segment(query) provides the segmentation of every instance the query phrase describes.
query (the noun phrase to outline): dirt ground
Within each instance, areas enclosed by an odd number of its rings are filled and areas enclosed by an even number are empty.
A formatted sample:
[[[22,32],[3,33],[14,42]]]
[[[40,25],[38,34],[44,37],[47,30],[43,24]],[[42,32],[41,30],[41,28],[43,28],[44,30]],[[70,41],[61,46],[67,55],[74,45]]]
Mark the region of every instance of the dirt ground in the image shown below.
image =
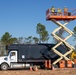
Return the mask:
[[[76,68],[72,69],[62,69],[50,70],[40,70],[40,69],[37,71],[24,70],[13,70],[1,71],[0,69],[0,75],[76,75]]]

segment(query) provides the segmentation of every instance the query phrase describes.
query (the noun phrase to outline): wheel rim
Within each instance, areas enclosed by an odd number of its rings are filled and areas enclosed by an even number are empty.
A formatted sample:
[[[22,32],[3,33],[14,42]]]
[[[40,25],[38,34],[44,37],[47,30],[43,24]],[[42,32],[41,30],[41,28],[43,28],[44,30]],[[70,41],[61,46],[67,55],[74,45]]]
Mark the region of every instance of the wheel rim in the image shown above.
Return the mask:
[[[5,65],[3,65],[3,69],[6,70],[7,68],[7,66]]]
[[[3,64],[1,68],[3,70],[7,70],[8,67],[7,64]]]

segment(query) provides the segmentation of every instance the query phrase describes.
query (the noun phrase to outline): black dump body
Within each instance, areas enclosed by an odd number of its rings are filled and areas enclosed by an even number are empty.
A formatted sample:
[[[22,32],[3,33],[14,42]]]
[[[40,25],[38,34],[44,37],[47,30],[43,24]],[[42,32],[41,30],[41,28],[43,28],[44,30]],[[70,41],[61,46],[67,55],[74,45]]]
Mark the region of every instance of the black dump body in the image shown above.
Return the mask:
[[[12,44],[6,47],[6,49],[10,51],[12,51],[17,50],[18,52],[18,62],[28,62],[39,61],[43,61],[47,59],[48,61],[48,59],[53,60],[55,60],[60,57],[55,53],[52,51],[52,47],[53,47],[57,44]],[[61,45],[56,49],[63,54],[67,52],[68,51],[66,47],[63,45]]]

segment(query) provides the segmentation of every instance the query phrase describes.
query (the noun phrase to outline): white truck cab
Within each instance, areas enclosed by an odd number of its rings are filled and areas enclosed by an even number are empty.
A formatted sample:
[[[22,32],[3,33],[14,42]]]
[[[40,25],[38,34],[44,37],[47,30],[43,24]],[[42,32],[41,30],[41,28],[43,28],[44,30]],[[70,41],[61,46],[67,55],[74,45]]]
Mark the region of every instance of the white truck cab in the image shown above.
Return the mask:
[[[4,56],[0,57],[0,63],[2,71],[3,70],[7,70],[5,69],[11,68],[11,62],[17,62],[17,51],[10,51],[8,55],[6,56]]]
[[[13,68],[21,68],[25,66],[25,64],[18,64],[17,61],[17,57],[18,59],[17,55],[17,51],[12,50],[12,52],[11,50],[7,56],[4,56],[0,57],[0,65],[2,70],[5,70]]]

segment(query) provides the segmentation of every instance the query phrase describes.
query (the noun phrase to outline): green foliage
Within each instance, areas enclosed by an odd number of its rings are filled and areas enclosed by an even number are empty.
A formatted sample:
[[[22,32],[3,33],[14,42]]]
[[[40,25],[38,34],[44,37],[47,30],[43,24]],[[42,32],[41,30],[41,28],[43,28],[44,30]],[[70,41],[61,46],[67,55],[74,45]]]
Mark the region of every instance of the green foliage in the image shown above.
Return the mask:
[[[37,28],[36,32],[37,30],[37,34],[42,34],[43,32],[44,30],[45,32],[45,26],[40,23],[38,23],[36,28]]]
[[[20,44],[34,44],[39,42],[39,39],[36,37],[29,36],[27,37],[18,37],[16,41],[15,42],[15,43]]]
[[[38,43],[39,41],[39,39],[37,37],[33,37],[34,43]]]
[[[27,36],[29,37],[25,38],[25,43],[28,44],[32,44],[32,36]]]
[[[14,43],[17,39],[16,38],[12,38],[12,34],[11,36],[7,31],[1,38],[1,42],[5,45],[8,45]]]
[[[74,46],[75,48],[76,51],[76,45]]]
[[[25,44],[34,44],[39,42],[39,39],[37,37],[27,36],[29,37],[25,38]]]
[[[22,37],[18,37],[16,41],[14,42],[18,44],[24,43],[23,42],[24,38]]]
[[[42,42],[48,41],[49,40],[49,36],[48,31],[47,32],[45,26],[40,23],[38,23],[36,29],[37,34],[39,34],[39,40],[40,44]]]
[[[73,30],[74,34],[73,37],[74,35],[74,40],[76,40],[76,25]]]
[[[65,31],[62,29],[60,29],[57,33],[56,31],[56,35],[63,39],[64,38],[63,35]],[[54,38],[53,37],[54,43],[58,43],[60,41],[58,40]]]
[[[48,41],[49,40],[49,36],[48,31],[44,31],[41,35],[41,38],[42,42]]]

